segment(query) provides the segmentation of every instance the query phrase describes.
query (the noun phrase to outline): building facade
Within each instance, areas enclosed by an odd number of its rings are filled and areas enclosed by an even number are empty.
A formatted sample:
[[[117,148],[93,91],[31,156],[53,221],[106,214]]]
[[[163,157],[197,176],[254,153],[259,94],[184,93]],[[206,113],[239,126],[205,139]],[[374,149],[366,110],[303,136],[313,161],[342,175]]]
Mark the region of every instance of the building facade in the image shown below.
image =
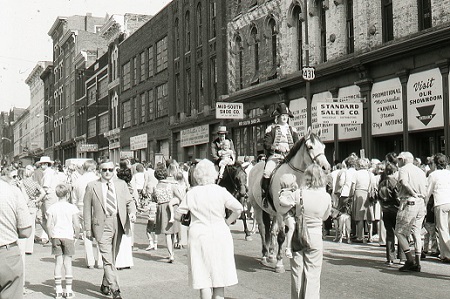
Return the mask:
[[[55,125],[53,121],[53,116],[55,111],[53,101],[54,79],[53,64],[50,62],[43,71],[40,76],[43,83],[44,95],[43,115],[44,131],[44,143],[43,147],[45,156],[48,156],[52,159],[54,159],[53,144],[54,146],[54,129]]]
[[[235,1],[232,20],[228,25],[229,57],[228,64],[231,102],[243,102],[247,112],[246,119],[230,123],[233,128],[233,137],[244,153],[250,155],[261,150],[260,144],[239,142],[251,133],[252,141],[262,138],[264,128],[273,121],[269,117],[275,102],[284,102],[289,105],[295,117],[292,123],[303,135],[309,125],[316,131],[321,126],[323,133],[322,138],[327,145],[327,156],[329,160],[342,159],[352,152],[371,158],[384,158],[386,152],[408,150],[423,159],[437,152],[449,153],[448,139],[449,123],[449,64],[450,10],[448,1],[422,1],[412,0],[397,2],[385,0],[368,3],[362,0],[350,1],[285,1],[250,1],[245,8],[241,1]],[[318,123],[318,114],[329,113],[321,110],[318,104],[324,102],[357,103],[362,105],[363,124],[333,124]],[[313,65],[316,77],[311,82],[303,79],[301,69]]]

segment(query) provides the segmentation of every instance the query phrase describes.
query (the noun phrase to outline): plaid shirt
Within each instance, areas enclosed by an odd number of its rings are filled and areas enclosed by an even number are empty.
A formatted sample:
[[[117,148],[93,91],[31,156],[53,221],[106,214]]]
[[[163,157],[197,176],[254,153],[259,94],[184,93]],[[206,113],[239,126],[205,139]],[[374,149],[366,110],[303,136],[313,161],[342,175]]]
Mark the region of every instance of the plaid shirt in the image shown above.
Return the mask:
[[[10,185],[2,180],[0,180],[0,246],[7,245],[16,242],[18,239],[18,230],[32,226],[32,222],[26,202],[20,190],[16,187]]]

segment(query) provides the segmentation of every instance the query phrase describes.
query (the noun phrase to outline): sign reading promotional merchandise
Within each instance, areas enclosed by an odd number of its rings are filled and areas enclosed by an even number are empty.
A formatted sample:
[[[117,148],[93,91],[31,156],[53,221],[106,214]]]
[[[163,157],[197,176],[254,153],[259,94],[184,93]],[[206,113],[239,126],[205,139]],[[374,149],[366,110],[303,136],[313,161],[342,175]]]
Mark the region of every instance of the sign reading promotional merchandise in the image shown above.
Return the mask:
[[[318,123],[327,124],[363,124],[362,102],[341,102],[337,99],[339,101],[331,102],[318,102],[317,105],[318,115],[317,113]]]
[[[236,103],[220,102],[216,102],[216,118],[219,119],[243,119],[244,117],[244,112],[243,114],[244,107],[243,103]]]

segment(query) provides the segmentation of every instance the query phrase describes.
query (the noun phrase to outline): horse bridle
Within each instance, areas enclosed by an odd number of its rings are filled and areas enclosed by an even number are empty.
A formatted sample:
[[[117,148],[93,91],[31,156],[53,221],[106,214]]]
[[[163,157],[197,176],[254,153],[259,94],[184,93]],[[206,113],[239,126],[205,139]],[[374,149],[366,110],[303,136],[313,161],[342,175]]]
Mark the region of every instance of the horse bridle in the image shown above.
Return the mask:
[[[317,159],[322,155],[324,155],[324,153],[322,152],[313,157],[310,152],[312,150],[307,148],[308,154],[312,162],[317,164],[318,163]],[[296,167],[292,164],[290,160],[289,160],[287,164],[293,169],[293,170],[298,171],[303,173],[305,170],[300,169]],[[307,141],[311,140],[311,138],[305,139],[304,144],[306,145]]]

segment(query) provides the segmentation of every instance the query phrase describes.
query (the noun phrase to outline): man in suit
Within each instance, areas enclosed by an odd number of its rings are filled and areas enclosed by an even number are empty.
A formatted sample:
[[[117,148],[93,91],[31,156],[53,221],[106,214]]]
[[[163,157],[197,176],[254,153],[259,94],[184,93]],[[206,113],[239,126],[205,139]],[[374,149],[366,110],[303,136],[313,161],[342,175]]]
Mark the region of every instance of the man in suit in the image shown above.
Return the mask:
[[[112,292],[114,298],[122,298],[120,291],[115,263],[122,235],[130,229],[130,221],[135,223],[136,217],[136,208],[133,199],[125,182],[114,176],[115,167],[113,162],[108,160],[104,160],[100,162],[99,167],[101,179],[88,183],[85,194],[83,212],[86,237],[90,239],[93,237],[97,240],[102,256],[104,267],[104,274],[102,284],[100,289],[103,294],[108,295]]]

